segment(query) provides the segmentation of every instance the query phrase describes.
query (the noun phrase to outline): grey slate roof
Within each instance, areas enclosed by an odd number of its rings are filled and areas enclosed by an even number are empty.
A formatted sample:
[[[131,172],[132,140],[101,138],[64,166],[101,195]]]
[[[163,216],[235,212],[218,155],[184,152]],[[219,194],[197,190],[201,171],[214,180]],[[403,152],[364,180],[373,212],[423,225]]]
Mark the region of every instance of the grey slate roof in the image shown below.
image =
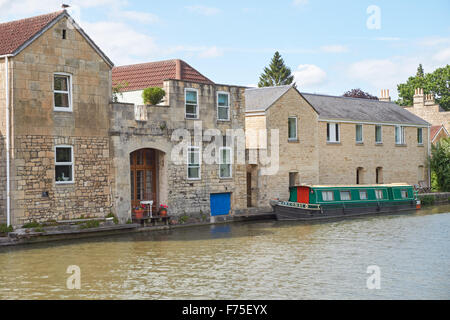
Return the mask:
[[[309,102],[319,115],[319,119],[336,120],[361,121],[381,123],[409,124],[430,126],[428,122],[392,102],[386,102],[366,99],[305,93],[300,94]],[[293,86],[289,86],[270,87],[251,89],[245,90],[246,108],[246,112],[264,112],[277,100]]]

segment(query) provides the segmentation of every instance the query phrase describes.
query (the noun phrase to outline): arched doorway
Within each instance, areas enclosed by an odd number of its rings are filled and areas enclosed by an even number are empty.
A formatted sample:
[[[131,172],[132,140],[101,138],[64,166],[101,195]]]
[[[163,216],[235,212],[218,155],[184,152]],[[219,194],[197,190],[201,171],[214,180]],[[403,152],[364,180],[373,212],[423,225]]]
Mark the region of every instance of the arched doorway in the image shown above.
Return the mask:
[[[131,197],[131,202],[132,208],[136,208],[140,203],[142,201],[146,201],[153,200],[153,212],[155,212],[158,201],[158,165],[158,151],[154,149],[150,149],[140,149],[135,151],[130,154],[130,175]]]

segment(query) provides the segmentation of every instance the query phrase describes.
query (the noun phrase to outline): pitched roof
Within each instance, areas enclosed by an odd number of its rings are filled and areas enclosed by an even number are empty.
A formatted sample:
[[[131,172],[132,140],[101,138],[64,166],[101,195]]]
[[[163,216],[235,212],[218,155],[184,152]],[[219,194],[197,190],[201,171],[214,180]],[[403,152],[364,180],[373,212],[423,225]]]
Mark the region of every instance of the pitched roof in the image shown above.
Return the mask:
[[[444,126],[445,125],[433,125],[435,126],[431,126],[430,131],[430,138],[433,143],[438,134],[441,130],[445,130],[444,131],[448,137],[450,135]]]
[[[385,102],[376,100],[325,95],[305,93],[300,93],[319,115],[319,119],[375,122],[380,123],[410,124],[421,125],[430,125],[426,121],[392,102]],[[297,89],[289,84],[288,86],[270,87],[247,89],[245,92],[246,112],[264,112],[278,100],[285,93],[291,88]]]
[[[112,79],[113,85],[120,83],[126,82],[129,84],[121,91],[132,91],[141,90],[150,87],[163,87],[163,80],[172,79],[190,81],[208,84],[215,84],[211,80],[204,76],[198,71],[182,60],[177,59],[168,60],[138,64],[114,67],[112,71]]]
[[[52,13],[14,21],[3,23],[0,24],[0,55],[13,54],[17,50],[25,43],[42,30],[46,26],[64,12],[63,10]]]
[[[29,45],[43,33],[64,17],[67,17],[79,32],[97,53],[104,59],[106,63],[112,67],[114,64],[71,17],[66,10],[60,10],[60,11],[19,20],[3,23],[0,24],[0,55],[16,55]]]

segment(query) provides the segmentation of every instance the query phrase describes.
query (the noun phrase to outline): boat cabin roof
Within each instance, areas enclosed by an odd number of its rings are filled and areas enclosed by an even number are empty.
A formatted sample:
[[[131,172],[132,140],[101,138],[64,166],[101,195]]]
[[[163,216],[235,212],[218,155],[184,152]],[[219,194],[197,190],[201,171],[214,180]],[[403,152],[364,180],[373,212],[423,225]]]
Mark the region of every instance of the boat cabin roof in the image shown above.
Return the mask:
[[[315,188],[369,188],[390,187],[410,187],[412,186],[406,183],[392,183],[390,184],[369,184],[339,185],[300,185],[290,187],[305,187],[314,189]]]

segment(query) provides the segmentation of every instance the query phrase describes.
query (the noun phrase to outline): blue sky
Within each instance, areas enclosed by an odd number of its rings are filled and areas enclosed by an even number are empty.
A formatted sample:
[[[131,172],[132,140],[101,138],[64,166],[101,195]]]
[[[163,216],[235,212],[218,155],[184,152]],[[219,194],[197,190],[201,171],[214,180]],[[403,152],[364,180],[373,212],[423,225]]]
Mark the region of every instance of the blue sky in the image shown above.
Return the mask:
[[[215,82],[242,85],[256,85],[263,69],[269,62],[276,50],[280,51],[286,63],[292,69],[300,91],[340,95],[348,90],[358,87],[375,95],[382,89],[389,89],[393,98],[397,97],[396,85],[415,73],[418,64],[423,63],[426,73],[450,63],[450,0],[413,1],[318,0],[240,1],[187,0],[183,1],[85,0],[65,0],[72,6],[71,13],[75,19],[113,61],[117,65],[154,61],[175,58],[183,59]],[[62,0],[0,0],[0,22],[16,19],[59,10]],[[377,6],[380,14],[377,19],[371,6]]]

